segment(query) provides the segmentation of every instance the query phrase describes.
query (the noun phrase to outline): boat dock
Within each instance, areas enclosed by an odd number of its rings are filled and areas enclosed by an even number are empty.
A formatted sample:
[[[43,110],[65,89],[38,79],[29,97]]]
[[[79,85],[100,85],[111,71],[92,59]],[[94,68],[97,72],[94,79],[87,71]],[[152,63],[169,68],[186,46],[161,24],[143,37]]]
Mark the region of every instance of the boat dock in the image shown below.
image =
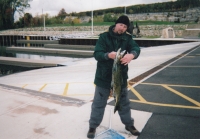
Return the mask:
[[[0,57],[0,64],[6,65],[17,66],[29,68],[38,68],[53,67],[60,66],[61,64],[56,62],[56,61],[45,60],[41,60],[25,59],[21,58],[5,57]]]
[[[93,45],[73,45],[59,44],[44,44],[44,48],[48,48],[59,49],[67,49],[82,50],[89,50],[94,51],[95,46]]]
[[[93,51],[89,51],[77,50],[61,49],[57,49],[43,48],[26,47],[7,47],[6,50],[7,52],[14,53],[22,53],[39,54],[55,55],[70,56],[75,57],[79,57],[83,58],[84,57],[92,57],[93,55]]]
[[[50,36],[42,35],[4,35],[0,35],[0,45],[6,46],[11,45],[15,45],[16,47],[18,43],[38,43],[36,44],[41,43],[45,44],[49,42],[47,41],[50,41]],[[161,38],[157,39],[147,38],[133,38],[139,46],[145,47],[156,46],[166,45],[173,44],[182,43],[193,42],[197,42],[200,40],[198,39],[191,39],[173,38],[165,39]],[[98,40],[98,37],[92,37],[90,38],[59,38],[59,40],[51,40],[50,44],[55,43],[69,45],[95,45],[97,40]]]
[[[50,40],[52,41],[48,40],[17,40],[17,42],[16,40],[17,44],[25,44],[29,43],[30,45],[30,43],[39,44],[57,44],[60,42],[57,40]]]
[[[7,42],[11,39],[10,44],[16,42],[16,45],[12,45],[12,47],[6,47],[6,52],[9,53],[17,53],[34,54],[38,54],[52,56],[62,56],[80,58],[86,58],[93,57],[93,53],[97,39],[98,38],[60,38],[60,40],[49,40],[44,36],[29,36],[21,37],[23,36],[12,37],[14,36],[6,37],[0,36],[1,37],[0,41]],[[160,39],[162,38],[156,39],[155,39],[134,38],[134,39],[138,44],[139,46],[144,47],[148,47],[153,46],[153,47],[165,45],[175,44],[186,43],[195,42],[199,42],[200,40],[200,39],[183,39],[179,38],[169,39]],[[23,59],[18,59],[14,60],[14,58],[10,59],[6,61],[4,57],[4,62],[0,61],[1,66],[2,65],[6,65],[10,64],[12,66],[16,65],[22,67],[22,66],[27,67],[31,65],[34,65],[38,67],[38,62],[33,60],[29,60],[25,62]],[[45,67],[45,66],[50,64],[47,60],[45,65],[45,59],[42,66],[40,62],[41,67]],[[21,64],[15,64],[16,61]],[[28,47],[24,47],[25,44]],[[13,39],[16,41],[11,40]],[[6,40],[3,39],[6,38]],[[10,61],[13,60],[12,62]]]
[[[200,72],[200,62],[199,58],[200,54],[200,42],[194,42],[190,43],[185,43],[152,47],[147,47],[141,48],[141,54],[137,59],[130,62],[129,67],[128,91],[132,117],[134,120],[134,125],[141,133],[140,137],[133,136],[126,130],[120,120],[118,113],[112,113],[112,129],[127,139],[155,139],[166,138],[181,139],[186,138],[196,139],[200,137],[200,99],[199,95],[200,89],[200,82],[199,78]],[[75,62],[73,65],[38,69],[29,71],[12,74],[0,77],[0,110],[0,138],[5,139],[23,139],[27,138],[40,139],[87,139],[86,135],[89,128],[89,119],[91,111],[91,105],[93,100],[95,85],[93,84],[96,67],[96,62],[94,58],[87,58]],[[101,124],[96,131],[96,137],[109,128],[110,118],[110,114],[114,107],[114,100],[112,96],[108,100],[103,120]]]

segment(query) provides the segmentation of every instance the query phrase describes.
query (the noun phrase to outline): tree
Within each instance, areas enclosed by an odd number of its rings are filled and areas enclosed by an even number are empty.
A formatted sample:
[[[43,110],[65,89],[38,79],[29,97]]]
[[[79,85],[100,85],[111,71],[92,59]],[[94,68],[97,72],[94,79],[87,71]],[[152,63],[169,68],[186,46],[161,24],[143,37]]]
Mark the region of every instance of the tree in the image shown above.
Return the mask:
[[[101,16],[97,16],[95,17],[94,17],[93,21],[96,22],[103,22],[103,17]]]
[[[43,17],[44,16],[40,15],[37,14],[36,16],[32,18],[31,23],[33,26],[42,26],[43,24]],[[45,19],[45,21],[46,21],[46,20]]]
[[[133,10],[131,8],[129,11],[130,14],[133,14]]]
[[[106,22],[115,22],[116,20],[116,16],[112,16],[111,13],[107,13],[109,14],[105,14],[103,19],[105,23]]]
[[[29,27],[31,25],[31,21],[33,17],[32,16],[30,13],[25,13],[24,18],[24,23],[26,27]]]
[[[85,16],[86,16],[86,13],[84,12],[83,12],[79,13],[79,15],[80,17]]]
[[[71,24],[71,23],[73,20],[71,16],[71,15],[65,18],[65,23],[67,23]]]
[[[11,17],[12,13],[12,10],[10,5],[11,1],[12,0],[1,0],[0,3],[0,29],[7,29],[13,27],[11,26],[12,20],[12,15]]]
[[[80,23],[80,19],[79,18],[75,18],[75,20],[74,18],[72,22],[75,24],[79,24]]]
[[[14,16],[15,12],[18,12],[20,15],[25,12],[24,11],[25,9],[30,7],[30,6],[29,2],[33,0],[0,0],[0,23],[1,21],[0,25],[0,29],[8,29],[13,27],[14,23]]]
[[[62,8],[59,12],[57,16],[61,18],[62,19],[64,19],[67,15],[67,13],[66,13],[64,8]]]

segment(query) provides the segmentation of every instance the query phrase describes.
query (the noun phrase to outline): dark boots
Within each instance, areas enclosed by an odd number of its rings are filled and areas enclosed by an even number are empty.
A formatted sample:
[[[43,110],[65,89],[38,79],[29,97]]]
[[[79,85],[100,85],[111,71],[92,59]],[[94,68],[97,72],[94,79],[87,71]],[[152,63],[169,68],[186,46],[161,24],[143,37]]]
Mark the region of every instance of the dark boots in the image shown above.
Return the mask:
[[[125,126],[125,128],[126,130],[131,132],[131,134],[135,136],[139,136],[140,134],[140,132],[133,126]]]
[[[131,132],[131,134],[135,136],[139,136],[140,134],[140,132],[133,126],[125,126],[125,128],[126,130]],[[87,134],[87,136],[88,138],[93,139],[95,137],[96,129],[97,128],[89,128],[89,130]]]
[[[87,134],[87,137],[90,138],[94,138],[95,136],[96,128],[89,128],[89,130]]]

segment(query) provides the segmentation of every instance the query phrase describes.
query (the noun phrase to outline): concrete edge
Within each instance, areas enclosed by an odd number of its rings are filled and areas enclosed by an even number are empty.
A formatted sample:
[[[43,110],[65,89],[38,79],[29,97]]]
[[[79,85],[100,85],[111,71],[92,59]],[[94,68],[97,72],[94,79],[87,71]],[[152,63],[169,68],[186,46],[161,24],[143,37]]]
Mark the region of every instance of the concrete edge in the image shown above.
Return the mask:
[[[49,99],[55,101],[59,101],[61,103],[71,104],[71,105],[79,107],[85,104],[87,102],[79,99],[67,97],[53,94],[48,93],[44,92],[34,91],[36,90],[26,89],[22,88],[8,85],[2,84],[0,84],[0,87],[2,87],[6,89],[12,89],[16,91],[23,92],[21,93],[25,93],[35,96],[40,97],[45,99]]]

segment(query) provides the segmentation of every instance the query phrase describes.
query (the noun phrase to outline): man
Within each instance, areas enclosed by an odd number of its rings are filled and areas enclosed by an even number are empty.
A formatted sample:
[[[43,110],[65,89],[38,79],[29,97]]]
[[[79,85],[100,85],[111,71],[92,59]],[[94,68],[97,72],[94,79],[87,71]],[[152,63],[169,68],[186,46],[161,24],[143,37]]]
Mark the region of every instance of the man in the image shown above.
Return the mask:
[[[87,134],[87,138],[94,138],[95,136],[96,129],[100,124],[103,118],[104,112],[110,92],[111,86],[112,70],[112,66],[116,55],[116,51],[121,47],[121,51],[126,50],[127,52],[121,60],[122,71],[123,81],[122,88],[122,93],[120,101],[121,110],[118,111],[120,117],[122,122],[125,126],[125,129],[129,131],[136,136],[140,134],[138,130],[133,126],[133,120],[131,117],[131,113],[129,104],[130,104],[127,94],[128,93],[127,89],[128,69],[128,64],[132,59],[136,59],[140,53],[140,49],[133,39],[131,35],[128,33],[126,31],[129,26],[129,19],[126,15],[121,15],[117,20],[114,25],[110,27],[108,32],[101,33],[95,47],[94,56],[97,61],[97,67],[94,82],[96,85],[95,94],[92,105],[92,109],[89,122],[89,130]]]

